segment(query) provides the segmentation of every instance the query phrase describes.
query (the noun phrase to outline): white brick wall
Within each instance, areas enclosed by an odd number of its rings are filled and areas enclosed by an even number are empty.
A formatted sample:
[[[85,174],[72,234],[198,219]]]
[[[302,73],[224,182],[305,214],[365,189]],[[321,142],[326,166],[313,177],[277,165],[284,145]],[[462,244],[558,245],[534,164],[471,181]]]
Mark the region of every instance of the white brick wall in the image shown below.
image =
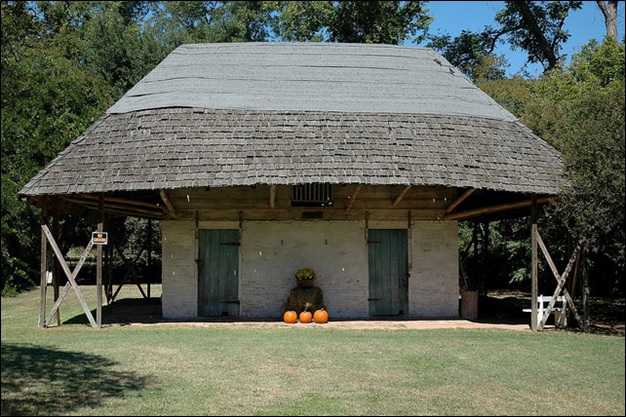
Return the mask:
[[[459,292],[458,275],[458,222],[433,222],[415,222],[412,232],[412,266],[410,270],[409,289],[409,306],[410,314],[419,317],[458,317],[458,296]]]
[[[163,317],[169,319],[192,318],[197,316],[197,269],[195,265],[195,222],[169,221],[162,221],[162,303]]]
[[[274,222],[250,221],[243,223],[241,239],[239,288],[241,317],[256,318],[280,318],[280,308],[287,299],[290,290],[295,284],[294,274],[297,269],[308,266],[316,270],[318,277],[316,283],[323,291],[324,301],[332,318],[368,317],[368,253],[364,222],[352,221],[296,221]],[[409,234],[409,316],[422,317],[458,317],[458,258],[456,222],[415,222]],[[163,221],[163,317],[176,319],[197,317],[197,269],[194,261],[197,248],[194,222]],[[202,222],[199,228],[238,228],[238,224],[231,222]],[[404,228],[406,223],[379,223],[370,223],[370,228]]]
[[[241,315],[248,317],[280,317],[280,308],[287,299],[290,289],[296,285],[294,274],[299,268],[312,267],[317,273],[316,285],[322,289],[325,303],[330,315],[335,317],[358,316],[366,316],[368,311],[368,279],[367,250],[362,222],[337,221],[332,223],[316,221],[299,221],[295,222],[246,222],[243,229],[241,288]]]

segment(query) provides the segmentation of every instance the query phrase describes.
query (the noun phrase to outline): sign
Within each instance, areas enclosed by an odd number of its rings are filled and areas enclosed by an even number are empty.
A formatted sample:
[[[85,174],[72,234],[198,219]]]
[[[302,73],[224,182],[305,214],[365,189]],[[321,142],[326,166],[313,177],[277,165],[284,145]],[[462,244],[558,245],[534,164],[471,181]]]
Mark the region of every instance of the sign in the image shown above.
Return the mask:
[[[92,232],[92,243],[95,245],[104,245],[108,244],[108,233],[106,232]]]

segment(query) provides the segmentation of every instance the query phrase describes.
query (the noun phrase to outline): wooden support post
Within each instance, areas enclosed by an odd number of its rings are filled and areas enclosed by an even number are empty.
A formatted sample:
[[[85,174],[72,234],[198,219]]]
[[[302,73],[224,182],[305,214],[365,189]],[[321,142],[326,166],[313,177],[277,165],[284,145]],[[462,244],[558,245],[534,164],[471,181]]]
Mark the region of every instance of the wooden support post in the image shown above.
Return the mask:
[[[270,209],[274,209],[275,208],[276,196],[276,185],[270,185],[269,190],[269,207]]]
[[[98,244],[97,249],[97,263],[96,286],[97,296],[96,294],[97,301],[96,322],[99,329],[102,325],[102,277],[102,264],[103,246]],[[104,232],[104,198],[103,194],[100,194],[99,203],[99,208],[100,222],[98,223],[97,230],[99,232]]]
[[[54,293],[54,301],[56,302],[59,297],[59,287],[60,269],[58,266],[58,261],[53,256],[51,264],[53,281],[52,281]],[[52,201],[53,205],[53,235],[58,239],[60,235],[60,226],[59,222],[60,218],[59,200],[56,196]],[[55,315],[57,327],[61,324],[60,309],[58,309]]]
[[[537,331],[537,322],[538,308],[537,304],[538,286],[538,262],[537,239],[537,199],[535,195],[532,196],[531,211],[531,331]]]
[[[74,286],[77,296],[83,306],[83,308],[92,326],[95,326],[95,322],[90,312],[87,307],[75,281],[75,279],[87,258],[93,246],[92,240],[90,241],[87,246],[74,269],[68,277],[68,281],[65,286],[58,299],[53,306],[45,322],[45,326],[48,326],[68,292],[71,285]],[[57,255],[60,255],[60,250],[57,254],[57,246],[51,235],[49,243]],[[59,260],[60,265],[66,273],[70,270],[64,260]],[[46,225],[42,228],[48,233],[50,233]]]
[[[589,306],[589,285],[588,278],[589,280],[588,269],[588,247],[586,243],[583,245],[582,280],[582,292],[583,314],[583,321],[582,326],[584,332],[589,332],[590,327]]]
[[[110,304],[111,300],[112,292],[113,266],[112,251],[112,244],[113,246],[112,236],[109,236],[109,244],[106,248],[105,257],[106,258],[105,262],[107,273],[107,282],[105,285],[105,296],[107,304]]]
[[[147,225],[148,229],[147,234],[148,245],[147,260],[147,268],[148,276],[146,277],[147,287],[147,298],[150,299],[151,293],[151,282],[153,278],[151,274],[152,274],[152,264],[151,260],[152,254],[152,219],[148,219]]]
[[[569,293],[565,287],[566,281],[578,257],[582,243],[578,243],[568,262],[568,263],[563,273],[559,275],[558,271],[540,235],[537,232],[537,242],[543,253],[550,267],[557,282],[557,287],[538,327],[542,331],[548,318],[552,310],[558,297],[562,292],[568,309],[571,310],[578,323],[580,324],[581,320],[574,303]],[[562,318],[565,319],[567,311],[563,311]]]
[[[46,220],[47,210],[46,208],[47,202],[45,197],[43,197],[42,206],[42,212],[40,221],[42,230],[41,235],[41,254],[40,277],[40,310],[38,323],[38,327],[44,327],[45,325],[46,302],[47,280],[47,241],[44,229],[46,226]]]
[[[59,261],[60,265],[67,277],[71,285],[74,289],[77,297],[88,319],[93,327],[97,327],[96,321],[94,319],[75,280],[75,279],[78,274],[79,268],[75,268],[74,272],[70,271],[66,263],[60,250],[47,226],[44,224],[42,227],[49,244],[55,255]],[[93,243],[91,239],[86,249],[87,254],[91,250]],[[57,302],[60,304],[63,299],[62,295]],[[79,265],[83,265],[79,263]]]

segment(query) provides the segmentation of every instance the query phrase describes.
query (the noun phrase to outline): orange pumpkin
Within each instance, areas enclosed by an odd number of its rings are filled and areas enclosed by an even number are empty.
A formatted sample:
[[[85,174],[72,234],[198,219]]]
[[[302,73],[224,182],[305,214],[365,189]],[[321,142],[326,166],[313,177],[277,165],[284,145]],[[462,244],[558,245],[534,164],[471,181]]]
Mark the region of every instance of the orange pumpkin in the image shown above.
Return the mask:
[[[299,316],[300,322],[303,323],[311,323],[313,316],[311,312],[307,311],[302,311]]]
[[[283,318],[284,318],[284,322],[287,323],[292,324],[297,322],[298,315],[297,315],[296,311],[290,310],[285,312]]]
[[[329,318],[328,312],[324,309],[320,309],[315,311],[313,318],[314,318],[315,323],[327,323]]]

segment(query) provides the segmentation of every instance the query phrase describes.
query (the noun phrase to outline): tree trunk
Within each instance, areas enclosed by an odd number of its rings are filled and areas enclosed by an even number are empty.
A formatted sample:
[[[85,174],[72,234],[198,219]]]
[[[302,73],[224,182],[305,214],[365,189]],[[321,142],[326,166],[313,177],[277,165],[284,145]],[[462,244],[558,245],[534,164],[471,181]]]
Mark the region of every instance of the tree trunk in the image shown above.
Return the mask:
[[[618,1],[596,1],[598,6],[604,15],[605,21],[606,32],[607,36],[612,36],[616,41],[618,37],[617,26],[617,13]]]

